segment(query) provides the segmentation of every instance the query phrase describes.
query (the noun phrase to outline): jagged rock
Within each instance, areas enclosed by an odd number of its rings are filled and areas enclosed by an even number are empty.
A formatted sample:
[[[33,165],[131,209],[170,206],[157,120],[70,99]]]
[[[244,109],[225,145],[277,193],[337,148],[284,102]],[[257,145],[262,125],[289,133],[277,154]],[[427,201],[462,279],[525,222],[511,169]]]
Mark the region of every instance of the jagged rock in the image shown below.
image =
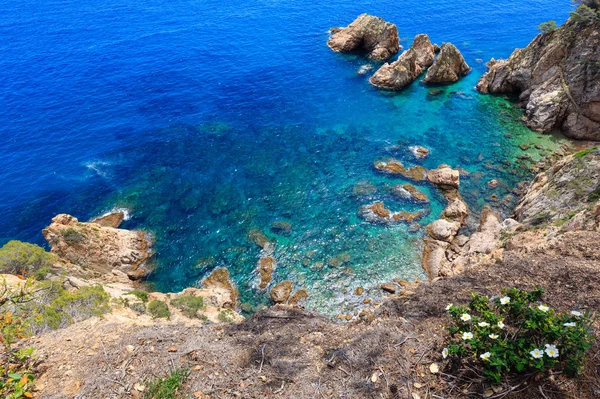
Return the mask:
[[[384,283],[380,285],[382,290],[392,294],[395,294],[396,292],[396,285],[391,283]]]
[[[514,212],[515,218],[518,222],[531,225],[541,225],[551,222],[561,225],[566,224],[577,214],[584,211],[591,223],[590,227],[596,224],[595,217],[591,212],[600,197],[600,149],[589,149],[563,158],[557,162],[548,170],[537,175],[520,200]]]
[[[95,223],[100,225],[106,227],[118,228],[123,221],[125,217],[125,212],[113,212],[95,219],[90,222]]]
[[[422,263],[423,268],[426,272],[430,280],[432,280],[440,275],[441,270],[447,267],[448,261],[445,254],[447,249],[450,244],[447,242],[424,238],[424,244],[425,244],[423,252]]]
[[[424,79],[424,83],[450,83],[458,81],[459,78],[466,75],[471,69],[467,64],[459,50],[452,43],[443,43],[441,49],[440,53],[433,64],[429,69]]]
[[[519,93],[522,106],[526,109],[525,118],[529,127],[540,132],[547,132],[561,127],[566,136],[576,139],[600,140],[600,69],[589,67],[600,62],[600,24],[578,22],[570,19],[564,25],[549,33],[538,35],[525,49],[516,49],[507,60],[491,60],[488,64],[488,70],[478,82],[477,89],[483,93]]]
[[[426,148],[421,146],[410,146],[408,148],[415,158],[419,159],[423,159],[427,157],[428,156],[430,151]]]
[[[434,53],[436,54],[440,52],[441,50],[440,46],[437,44],[433,44]]]
[[[429,197],[424,193],[415,187],[409,184],[402,185],[397,185],[393,187],[393,193],[400,198],[413,200],[419,202],[429,202]]]
[[[424,181],[427,177],[427,170],[421,166],[417,166],[406,168],[400,161],[393,159],[386,161],[379,161],[374,163],[375,169],[384,173],[394,175],[400,175],[409,179],[417,181]]]
[[[202,281],[202,287],[208,289],[214,289],[223,290],[228,298],[223,299],[221,302],[221,307],[231,309],[235,309],[238,296],[238,292],[229,279],[229,271],[225,268],[219,268],[214,270],[211,274]]]
[[[404,88],[410,84],[422,73],[424,69],[432,64],[434,56],[434,49],[429,40],[427,35],[422,34],[416,36],[411,48],[401,54],[399,58],[394,62],[384,64],[370,79],[370,83],[377,87],[394,90],[399,90]]]
[[[270,296],[274,303],[278,304],[282,304],[287,302],[289,298],[293,288],[293,283],[290,281],[282,281],[276,285],[271,289]]]
[[[444,193],[446,199],[448,203],[442,214],[442,217],[451,220],[458,221],[462,225],[464,225],[466,219],[470,213],[467,205],[458,192],[458,190],[449,190]]]
[[[476,232],[472,234],[464,248],[464,253],[467,255],[471,255],[476,253],[489,254],[496,249],[496,246],[502,226],[499,219],[498,215],[487,206],[483,208],[479,226]]]
[[[63,213],[53,218],[51,223],[43,232],[44,237],[51,247],[51,252],[68,262],[86,268],[104,273],[110,273],[114,268],[123,271],[132,279],[139,279],[150,273],[145,264],[152,254],[150,239],[143,231],[132,231],[101,226],[94,223],[81,223],[74,217]]]
[[[417,219],[421,218],[424,214],[421,212],[416,212],[414,213],[402,211],[398,212],[392,212],[386,208],[383,202],[376,202],[371,204],[362,206],[359,210],[359,216],[369,222],[385,224],[401,222],[410,223]]]
[[[460,222],[454,221],[449,221],[445,219],[439,219],[427,225],[426,230],[430,237],[436,240],[450,242],[453,240],[461,226]]]
[[[430,170],[427,174],[427,180],[433,184],[445,190],[458,189],[460,184],[460,174],[458,170],[452,170],[449,166],[445,165],[440,165],[436,170]]]
[[[292,231],[292,227],[291,223],[284,221],[277,221],[271,224],[271,230],[273,233],[285,236],[289,236],[290,235]]]
[[[275,267],[276,260],[271,256],[266,256],[259,259],[258,266],[258,271],[262,281],[258,284],[260,289],[265,289],[272,280],[272,274]]]
[[[381,18],[362,13],[358,18],[345,28],[335,28],[331,29],[331,36],[328,41],[328,46],[333,50],[339,52],[360,52],[365,53],[371,58],[375,60],[383,60],[387,59],[399,51],[401,48],[399,41],[397,28],[394,24],[387,22]]]
[[[297,305],[309,298],[309,296],[308,292],[304,289],[301,289],[297,291],[289,298],[288,303],[290,305],[296,306]]]

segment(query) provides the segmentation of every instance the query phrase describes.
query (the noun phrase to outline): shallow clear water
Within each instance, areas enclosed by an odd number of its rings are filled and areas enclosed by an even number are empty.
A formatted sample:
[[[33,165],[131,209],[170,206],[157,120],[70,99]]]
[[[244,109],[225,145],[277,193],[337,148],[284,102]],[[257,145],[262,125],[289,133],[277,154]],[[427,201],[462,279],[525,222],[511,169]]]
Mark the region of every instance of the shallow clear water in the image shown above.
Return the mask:
[[[537,33],[536,25],[551,18],[563,23],[570,10],[570,0],[485,2],[454,2],[438,0],[404,3],[393,1],[260,1],[210,2],[202,0],[134,3],[122,1],[0,2],[0,81],[4,82],[0,97],[0,243],[15,238],[42,244],[41,230],[56,213],[71,213],[83,221],[116,207],[130,208],[132,217],[123,227],[148,229],[156,238],[156,270],[150,279],[157,289],[173,291],[193,284],[217,266],[228,266],[241,291],[243,300],[254,306],[267,302],[267,294],[256,289],[259,248],[247,240],[248,231],[256,228],[277,240],[275,282],[290,278],[311,292],[310,306],[330,314],[349,310],[363,299],[350,294],[358,284],[368,289],[364,296],[380,299],[379,284],[394,277],[422,278],[419,259],[422,233],[403,225],[388,227],[370,225],[357,217],[359,206],[380,199],[391,209],[429,212],[422,225],[438,217],[444,205],[439,193],[429,185],[418,185],[432,197],[431,205],[419,206],[400,201],[391,196],[389,187],[405,181],[376,174],[372,162],[389,157],[431,168],[443,163],[468,170],[472,177],[463,180],[462,194],[476,213],[494,192],[500,200],[491,202],[500,212],[507,212],[515,198],[506,197],[518,182],[530,177],[528,155],[535,160],[560,144],[559,137],[533,134],[520,123],[521,111],[505,98],[478,95],[472,88],[485,69],[483,60],[508,56],[513,48],[525,46]],[[456,85],[428,88],[417,82],[401,93],[378,92],[356,71],[368,60],[334,53],[325,46],[328,28],[350,23],[361,11],[378,15],[397,24],[405,49],[417,33],[428,33],[433,42],[453,41],[474,70]],[[269,228],[275,220],[292,223],[291,236],[275,235]],[[416,144],[431,148],[430,156],[420,163],[406,149]],[[355,185],[364,181],[375,185],[378,191],[365,197],[352,194]],[[487,190],[484,184],[495,177],[504,183],[499,189]],[[329,267],[328,260],[340,257],[349,260],[340,267]],[[525,152],[517,146],[523,142],[532,146]]]

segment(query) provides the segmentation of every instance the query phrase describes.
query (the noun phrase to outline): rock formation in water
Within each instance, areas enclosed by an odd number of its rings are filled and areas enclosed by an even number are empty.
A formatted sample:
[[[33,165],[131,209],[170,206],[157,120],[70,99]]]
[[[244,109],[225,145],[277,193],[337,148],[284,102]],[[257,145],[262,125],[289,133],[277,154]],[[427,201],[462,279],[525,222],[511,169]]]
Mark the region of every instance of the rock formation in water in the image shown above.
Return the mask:
[[[381,18],[362,13],[358,18],[345,28],[332,28],[330,32],[332,34],[327,43],[332,50],[339,52],[358,52],[365,53],[371,58],[375,60],[383,60],[387,59],[396,53],[401,49],[399,42],[397,27],[394,24],[387,22]]]
[[[525,48],[515,50],[507,60],[491,60],[488,64],[488,70],[478,82],[477,89],[483,93],[517,93],[525,112],[526,123],[534,130],[545,133],[555,129],[562,129],[565,135],[573,139],[600,140],[600,62],[600,22],[588,23],[569,20],[563,26],[551,32],[539,35]]]
[[[467,64],[459,50],[452,43],[443,43],[440,52],[432,66],[428,70],[424,80],[425,83],[433,84],[452,83],[458,81],[460,77],[465,76],[471,69]]]
[[[424,216],[422,212],[409,212],[403,211],[393,212],[386,208],[383,202],[374,202],[374,203],[360,207],[359,212],[359,216],[368,222],[380,224],[390,224],[403,222],[410,223]]]
[[[394,90],[400,90],[411,84],[423,71],[433,63],[434,55],[434,48],[430,41],[428,36],[424,34],[420,34],[415,37],[411,48],[401,54],[397,60],[391,63],[387,63],[380,67],[370,79],[370,83],[377,87]]]
[[[238,292],[229,279],[229,271],[225,268],[219,268],[214,270],[211,274],[202,281],[202,288],[220,291],[222,294],[223,298],[220,302],[222,307],[231,309],[235,309],[237,304]]]
[[[127,274],[130,278],[135,280],[140,279],[147,275],[149,271],[145,264],[152,254],[149,238],[143,231],[132,231],[107,227],[94,223],[81,223],[74,217],[63,213],[53,218],[51,223],[43,232],[44,237],[51,247],[51,252],[63,259],[76,265],[101,272],[108,273],[115,269],[119,270]]]
[[[427,177],[427,169],[419,165],[407,168],[399,161],[395,159],[391,159],[384,161],[378,161],[374,163],[375,169],[380,172],[392,175],[399,175],[412,180],[417,181],[424,181]]]

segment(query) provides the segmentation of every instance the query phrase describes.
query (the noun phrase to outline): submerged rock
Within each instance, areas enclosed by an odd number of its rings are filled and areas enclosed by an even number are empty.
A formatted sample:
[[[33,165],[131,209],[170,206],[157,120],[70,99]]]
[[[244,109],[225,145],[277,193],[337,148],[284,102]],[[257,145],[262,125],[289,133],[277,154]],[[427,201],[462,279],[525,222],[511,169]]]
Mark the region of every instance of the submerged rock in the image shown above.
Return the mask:
[[[270,296],[273,302],[277,304],[282,304],[287,302],[289,298],[293,288],[293,282],[285,280],[281,282],[276,285],[271,289]]]
[[[424,193],[415,187],[409,184],[405,184],[403,185],[396,185],[393,189],[393,193],[397,196],[404,199],[408,199],[419,202],[429,202],[429,197]]]
[[[81,223],[75,217],[65,214],[61,214],[53,218],[51,223],[43,232],[44,237],[51,247],[51,252],[68,262],[103,273],[109,273],[114,269],[124,272],[132,279],[137,280],[147,275],[149,271],[145,264],[152,254],[149,237],[142,231],[132,231],[107,227],[94,223]]]
[[[384,64],[370,79],[370,83],[377,87],[394,90],[399,90],[404,88],[413,82],[423,71],[426,67],[430,66],[433,61],[434,55],[434,49],[427,35],[422,34],[416,36],[411,48],[404,52],[400,56],[395,62]]]
[[[290,235],[292,231],[292,224],[286,221],[277,221],[271,224],[271,231],[276,234],[278,234],[284,236],[288,236]]]
[[[363,181],[355,184],[352,189],[352,194],[354,197],[369,196],[375,194],[377,191],[377,187],[372,184],[368,182]]]
[[[276,260],[271,256],[266,256],[259,259],[258,266],[258,270],[261,280],[259,284],[259,289],[265,289],[272,280],[272,274],[275,267]]]
[[[372,223],[385,224],[403,222],[410,223],[417,219],[421,218],[423,216],[423,212],[416,212],[414,213],[402,211],[398,212],[392,212],[386,208],[383,202],[376,202],[371,204],[362,206],[359,210],[359,216],[365,220]]]
[[[289,305],[296,306],[303,302],[304,301],[309,298],[309,296],[308,292],[304,289],[300,289],[297,291],[289,298],[288,303]]]
[[[406,168],[400,161],[393,159],[386,162],[382,161],[376,162],[374,164],[375,169],[384,173],[395,175],[400,175],[409,179],[417,181],[424,181],[427,177],[427,169],[421,166],[417,166]]]
[[[437,169],[429,171],[427,175],[427,180],[433,184],[445,190],[458,189],[460,184],[460,174],[458,170],[454,170],[446,165],[440,165]]]
[[[440,53],[433,64],[429,69],[424,79],[424,83],[450,83],[458,81],[459,78],[466,75],[471,69],[467,64],[459,50],[452,43],[443,43],[441,49]]]
[[[364,53],[374,60],[383,60],[387,59],[399,51],[401,47],[399,44],[397,26],[378,17],[365,14],[361,14],[358,18],[345,28],[335,28],[331,29],[331,36],[328,41],[328,46],[333,50],[339,52],[359,52]]]
[[[248,232],[247,238],[249,242],[253,243],[264,249],[268,249],[270,247],[275,247],[275,243],[261,231],[257,229],[253,229]]]
[[[427,157],[428,156],[430,151],[426,148],[421,146],[410,146],[408,148],[415,158],[419,159],[423,159]]]
[[[487,64],[488,70],[481,78],[476,87],[481,93],[519,93],[521,103],[525,110],[525,120],[529,127],[537,131],[546,133],[559,127],[568,138],[588,140],[600,140],[600,69],[589,67],[600,63],[600,24],[580,22],[570,19],[555,31],[538,35],[525,49],[516,49],[507,60],[492,60]]]
[[[364,75],[368,73],[369,71],[373,69],[372,65],[368,64],[367,64],[360,67],[357,72],[358,75]]]

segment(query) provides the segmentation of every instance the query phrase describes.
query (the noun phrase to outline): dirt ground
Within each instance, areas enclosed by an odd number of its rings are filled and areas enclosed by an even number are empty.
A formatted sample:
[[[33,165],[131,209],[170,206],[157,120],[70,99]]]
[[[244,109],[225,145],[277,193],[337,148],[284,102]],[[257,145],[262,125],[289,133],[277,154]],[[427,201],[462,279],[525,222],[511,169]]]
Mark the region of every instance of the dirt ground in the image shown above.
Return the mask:
[[[143,325],[112,319],[92,319],[34,339],[39,359],[38,373],[41,374],[38,398],[142,398],[145,380],[164,375],[173,367],[186,367],[191,371],[182,393],[183,398],[481,398],[487,389],[490,398],[568,398],[587,399],[600,398],[600,345],[596,341],[583,376],[571,381],[559,375],[537,377],[520,376],[493,388],[478,380],[458,379],[450,375],[451,363],[441,359],[445,325],[448,321],[444,308],[448,302],[459,304],[467,302],[471,291],[494,295],[504,287],[530,288],[541,285],[547,291],[543,299],[560,311],[574,309],[600,310],[600,232],[568,232],[549,244],[534,246],[530,237],[517,236],[507,247],[502,261],[482,270],[471,270],[454,277],[420,285],[413,294],[389,297],[379,309],[373,321],[341,324],[303,309],[279,306],[263,310],[241,324],[188,324],[159,322]],[[432,375],[430,367],[433,362],[439,364],[440,372]],[[597,320],[594,332],[600,332]]]

